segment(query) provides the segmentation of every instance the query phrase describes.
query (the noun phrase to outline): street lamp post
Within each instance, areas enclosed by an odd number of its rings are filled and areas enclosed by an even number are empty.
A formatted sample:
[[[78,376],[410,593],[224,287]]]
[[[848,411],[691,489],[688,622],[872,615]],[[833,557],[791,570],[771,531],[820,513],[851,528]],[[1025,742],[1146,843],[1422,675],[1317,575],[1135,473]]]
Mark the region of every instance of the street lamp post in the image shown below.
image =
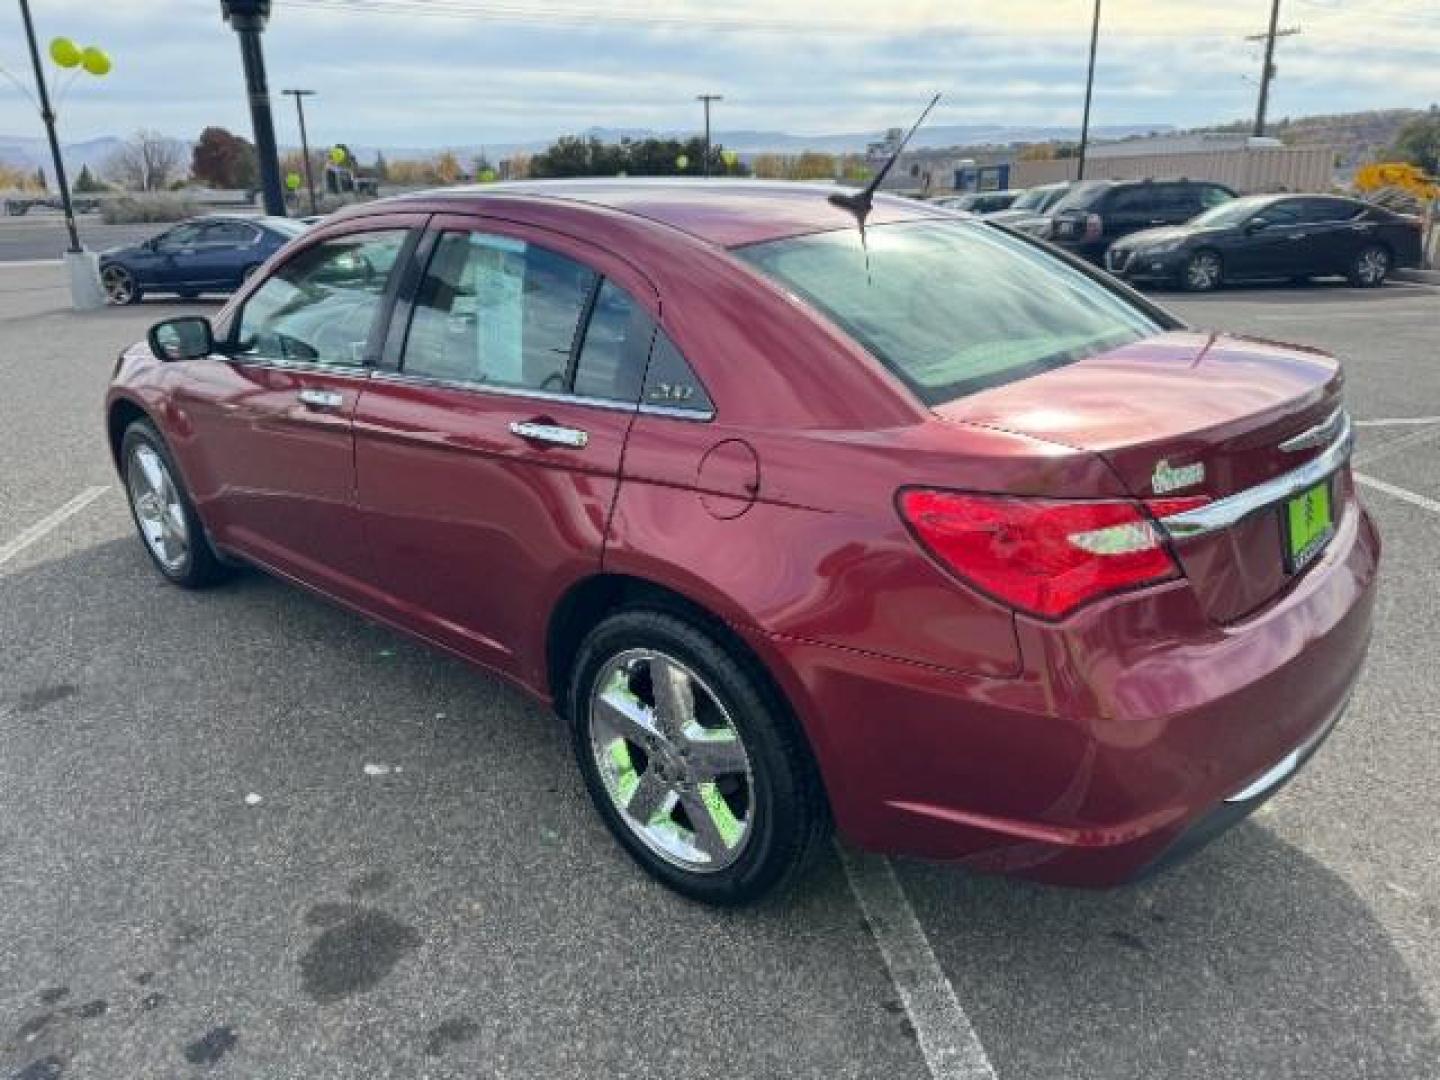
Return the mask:
[[[716,94],[699,94],[696,99],[703,103],[704,115],[704,150],[703,175],[708,178],[711,172],[711,130],[710,123],[711,103],[723,100],[723,96]]]
[[[1091,36],[1088,69],[1078,156],[1077,181],[1084,179],[1091,107],[1101,11],[1101,0],[1095,0]]]
[[[261,37],[271,9],[271,0],[221,0],[223,16],[239,38],[251,112],[261,185],[266,213],[275,216],[286,216],[279,169],[278,156],[261,43]]]
[[[79,239],[70,192],[55,124],[56,117],[51,104],[28,1],[20,0],[19,4],[34,69],[41,115],[46,128],[58,188],[61,196],[64,215],[69,236],[69,253],[79,253],[83,250]]]
[[[315,91],[303,89],[283,89],[282,94],[294,96],[297,112],[304,171],[309,197],[311,215],[318,214],[318,207],[311,162],[309,155],[308,142],[303,104],[303,97],[314,96]]]

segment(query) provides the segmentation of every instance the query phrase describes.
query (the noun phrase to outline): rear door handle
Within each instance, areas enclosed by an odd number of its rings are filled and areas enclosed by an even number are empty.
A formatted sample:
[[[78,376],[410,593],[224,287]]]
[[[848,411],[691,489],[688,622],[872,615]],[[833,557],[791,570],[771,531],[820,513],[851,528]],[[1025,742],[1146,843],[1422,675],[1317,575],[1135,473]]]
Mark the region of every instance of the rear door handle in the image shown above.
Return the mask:
[[[309,388],[298,391],[299,401],[308,408],[316,410],[330,410],[338,408],[343,404],[343,396],[340,392]]]
[[[517,422],[510,423],[509,428],[512,434],[529,441],[573,448],[584,448],[588,442],[588,433],[584,430],[535,421],[529,422]]]

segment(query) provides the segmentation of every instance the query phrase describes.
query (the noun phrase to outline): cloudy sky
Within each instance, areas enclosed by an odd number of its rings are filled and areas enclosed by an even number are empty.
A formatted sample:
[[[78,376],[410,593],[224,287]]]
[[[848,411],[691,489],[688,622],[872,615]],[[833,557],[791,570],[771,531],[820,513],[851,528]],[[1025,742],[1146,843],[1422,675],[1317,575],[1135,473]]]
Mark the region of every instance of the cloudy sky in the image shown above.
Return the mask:
[[[364,0],[277,0],[265,41],[273,91],[298,84],[320,92],[312,107],[312,141],[425,147],[544,138],[593,125],[678,129],[698,122],[697,92],[722,93],[716,126],[815,134],[880,128],[907,120],[935,89],[946,93],[936,123],[1078,124],[1091,0]],[[109,79],[77,81],[62,104],[62,129],[66,141],[147,127],[188,138],[210,123],[249,133],[237,42],[220,17],[220,0],[31,0],[42,41],[60,33],[107,48],[115,63]],[[1094,122],[1190,125],[1239,118],[1253,113],[1260,49],[1243,38],[1266,25],[1268,0],[1105,0]],[[1303,29],[1280,43],[1272,116],[1440,103],[1440,0],[1282,0],[1281,24]],[[0,66],[28,77],[16,3],[0,2]],[[16,89],[0,81],[0,135],[39,134],[38,123]],[[297,141],[287,98],[279,116],[281,142]]]

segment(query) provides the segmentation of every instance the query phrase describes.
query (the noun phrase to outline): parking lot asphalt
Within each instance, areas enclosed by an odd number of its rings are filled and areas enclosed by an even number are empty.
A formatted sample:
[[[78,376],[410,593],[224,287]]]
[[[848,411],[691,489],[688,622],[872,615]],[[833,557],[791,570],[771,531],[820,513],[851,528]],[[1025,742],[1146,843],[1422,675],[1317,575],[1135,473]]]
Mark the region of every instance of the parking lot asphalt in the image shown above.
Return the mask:
[[[1330,347],[1347,361],[1349,405],[1360,427],[1359,473],[1391,489],[1361,488],[1387,543],[1375,645],[1348,717],[1309,768],[1254,818],[1166,876],[1099,893],[1043,888],[905,860],[892,864],[899,891],[858,902],[844,860],[831,855],[796,892],[744,913],[714,913],[679,900],[640,876],[595,820],[554,718],[490,678],[257,573],[208,593],[186,594],[162,584],[136,541],[101,438],[100,396],[118,350],[170,311],[212,311],[204,302],[70,313],[57,269],[0,269],[0,867],[0,1077],[573,1077],[610,1076],[1091,1078],[1426,1078],[1440,1076],[1440,785],[1440,682],[1435,675],[1440,591],[1440,290],[1423,287],[1230,291],[1203,298],[1159,297],[1191,322]],[[910,918],[981,1055],[936,1055],[934,986],[894,944]]]
[[[59,260],[70,244],[63,215],[36,211],[22,216],[0,216],[0,264],[41,260]],[[133,244],[157,234],[165,229],[167,225],[154,223],[106,224],[98,215],[88,214],[77,217],[77,228],[83,245],[90,250],[99,252],[112,247]]]

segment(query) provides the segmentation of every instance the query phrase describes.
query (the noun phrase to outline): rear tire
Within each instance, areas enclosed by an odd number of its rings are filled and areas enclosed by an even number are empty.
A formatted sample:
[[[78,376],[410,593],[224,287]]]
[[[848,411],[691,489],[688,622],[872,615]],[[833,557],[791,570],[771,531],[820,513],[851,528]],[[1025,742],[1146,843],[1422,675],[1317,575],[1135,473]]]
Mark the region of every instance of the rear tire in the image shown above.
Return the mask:
[[[797,878],[829,831],[829,816],[818,771],[793,717],[750,657],[739,655],[703,624],[668,612],[637,608],[611,615],[592,630],[580,646],[569,687],[568,712],[577,762],[598,813],[619,843],[655,879],[691,899],[721,907],[748,904]]]
[[[109,264],[100,270],[100,280],[107,302],[112,305],[123,306],[139,302],[142,295],[133,273],[120,264]]]
[[[1359,288],[1375,288],[1383,285],[1391,267],[1391,258],[1389,250],[1381,245],[1369,245],[1358,253],[1349,270],[1347,276],[1352,286]]]
[[[230,577],[231,571],[214,552],[162,437],[148,420],[136,420],[128,427],[122,439],[120,461],[127,499],[139,536],[154,566],[166,580],[180,587],[190,589],[205,587]]]
[[[1218,253],[1208,250],[1202,250],[1194,253],[1186,263],[1181,275],[1181,284],[1186,291],[1197,292],[1206,292],[1216,290],[1223,283],[1223,263]]]

